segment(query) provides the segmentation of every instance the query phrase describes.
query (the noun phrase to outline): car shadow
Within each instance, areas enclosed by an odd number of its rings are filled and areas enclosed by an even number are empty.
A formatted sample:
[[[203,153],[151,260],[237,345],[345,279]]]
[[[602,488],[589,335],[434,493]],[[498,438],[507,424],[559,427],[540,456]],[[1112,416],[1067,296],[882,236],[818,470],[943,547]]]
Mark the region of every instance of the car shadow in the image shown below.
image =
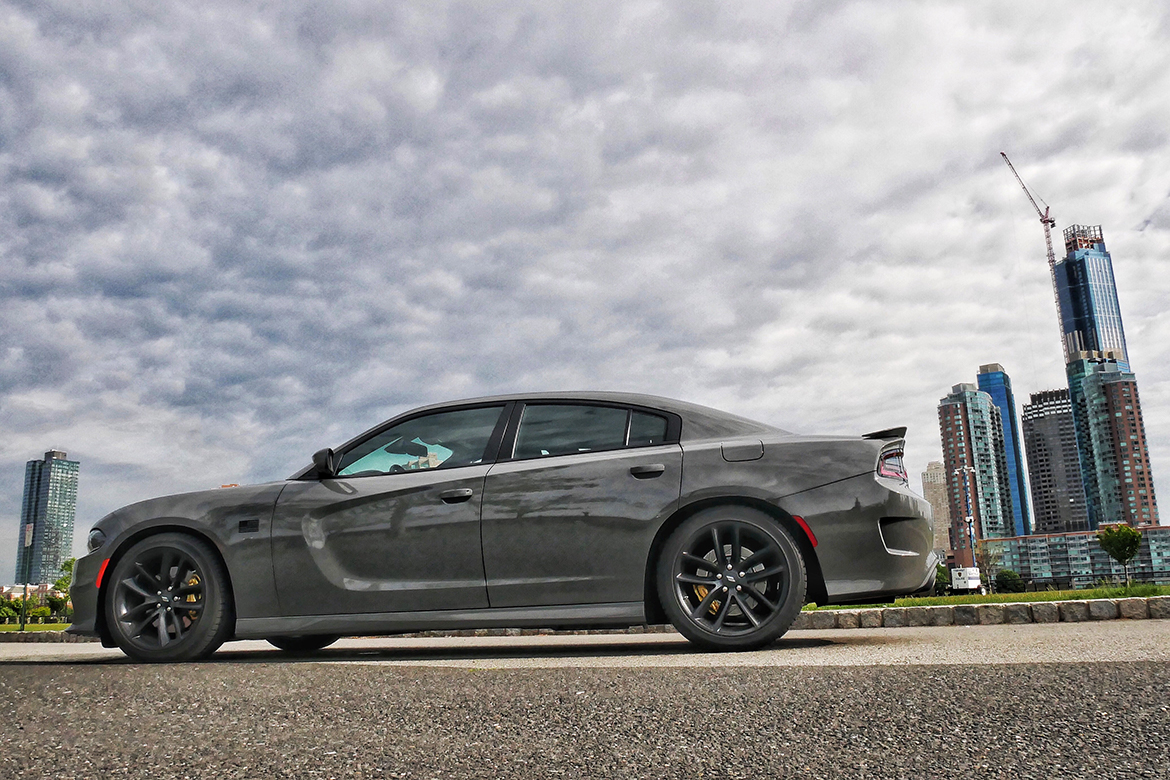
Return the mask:
[[[201,665],[230,664],[260,664],[408,662],[462,661],[528,659],[534,660],[575,658],[596,659],[636,656],[669,656],[700,655],[704,652],[681,639],[673,642],[651,641],[568,644],[560,642],[543,644],[537,643],[454,646],[388,647],[330,647],[310,653],[292,653],[276,649],[233,649],[230,642],[211,657],[194,663]],[[115,657],[22,659],[0,662],[0,666],[40,666],[135,665],[134,661],[124,656]],[[816,638],[801,639],[784,637],[757,652],[820,648],[841,644],[834,641]]]

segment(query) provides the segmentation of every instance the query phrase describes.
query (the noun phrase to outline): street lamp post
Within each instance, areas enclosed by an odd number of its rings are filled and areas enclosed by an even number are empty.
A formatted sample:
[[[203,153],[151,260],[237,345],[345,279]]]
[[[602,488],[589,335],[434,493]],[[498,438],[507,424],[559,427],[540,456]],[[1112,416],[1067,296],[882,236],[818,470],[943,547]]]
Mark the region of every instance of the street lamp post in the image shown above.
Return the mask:
[[[957,478],[962,474],[966,513],[965,520],[967,526],[969,547],[972,566],[977,568],[977,563],[975,559],[975,543],[974,522],[969,485],[970,477],[976,470],[968,464],[955,469],[952,474]]]

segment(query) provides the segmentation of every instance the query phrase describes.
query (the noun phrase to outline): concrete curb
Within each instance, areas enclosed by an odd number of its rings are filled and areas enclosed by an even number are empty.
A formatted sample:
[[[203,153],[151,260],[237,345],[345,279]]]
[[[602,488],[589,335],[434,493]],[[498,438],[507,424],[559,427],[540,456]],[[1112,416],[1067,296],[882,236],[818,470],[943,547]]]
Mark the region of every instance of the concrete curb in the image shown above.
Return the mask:
[[[1053,602],[1031,602],[988,604],[968,604],[922,607],[900,607],[802,611],[789,630],[818,630],[915,627],[960,625],[964,626],[1120,620],[1170,619],[1170,595],[1147,598],[1104,599]],[[507,628],[420,632],[398,636],[423,637],[461,636],[465,637],[669,633],[675,631],[669,624],[615,629],[562,630]],[[95,638],[75,636],[61,631],[36,631],[32,632],[0,632],[0,642],[78,642],[99,641]]]

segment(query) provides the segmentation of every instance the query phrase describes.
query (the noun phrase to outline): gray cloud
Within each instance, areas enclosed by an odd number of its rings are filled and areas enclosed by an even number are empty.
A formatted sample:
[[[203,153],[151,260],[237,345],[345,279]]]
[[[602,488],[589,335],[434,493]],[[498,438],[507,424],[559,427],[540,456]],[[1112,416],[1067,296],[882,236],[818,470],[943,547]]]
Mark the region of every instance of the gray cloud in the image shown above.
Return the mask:
[[[997,154],[1004,147],[1061,222],[1102,223],[1112,251],[1160,485],[1170,464],[1170,321],[1166,316],[1170,184],[1167,18],[1159,3],[1133,4],[1104,18],[1093,4],[705,4],[286,3],[264,10],[232,2],[108,4],[0,2],[0,428],[0,582],[10,577],[24,461],[56,445],[82,460],[79,535],[105,511],[151,494],[288,475],[317,447],[337,443],[394,412],[425,402],[503,391],[582,387],[645,390],[710,404],[802,431],[853,432],[909,423],[911,468],[938,456],[936,400],[987,361],[1005,364],[1020,396],[1063,383],[1039,225]]]

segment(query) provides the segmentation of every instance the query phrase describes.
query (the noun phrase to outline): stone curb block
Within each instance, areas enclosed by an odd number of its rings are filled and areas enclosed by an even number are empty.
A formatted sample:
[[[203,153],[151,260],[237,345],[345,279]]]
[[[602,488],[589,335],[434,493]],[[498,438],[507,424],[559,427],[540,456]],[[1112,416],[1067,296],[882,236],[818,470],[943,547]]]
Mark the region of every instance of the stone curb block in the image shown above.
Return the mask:
[[[871,610],[865,610],[860,612],[860,628],[880,628],[882,625],[882,609],[873,609]]]
[[[1029,624],[1033,622],[1032,612],[1029,604],[1025,603],[1014,603],[1004,605],[1005,623],[1016,625],[1023,624]]]
[[[1097,599],[1088,601],[1089,619],[1094,621],[1107,620],[1116,620],[1119,616],[1119,611],[1117,605],[1114,601],[1105,599]]]
[[[906,609],[906,625],[913,627],[921,627],[930,625],[931,613],[929,607],[910,607]]]
[[[978,623],[981,625],[998,625],[1004,623],[1005,613],[1004,604],[979,604],[977,607]]]
[[[1058,602],[1060,618],[1061,622],[1083,622],[1087,621],[1089,616],[1088,603],[1085,601],[1066,601],[1064,602]]]
[[[886,608],[881,611],[882,617],[882,626],[887,628],[898,627],[904,627],[907,625],[906,618],[906,608]]]
[[[1170,619],[1170,596],[1163,596],[1159,597],[1152,597],[1147,600],[1148,613],[1150,618],[1157,619]]]
[[[931,626],[950,626],[955,625],[955,618],[953,608],[949,606],[933,606],[927,608],[929,612]]]
[[[856,610],[840,610],[837,615],[837,620],[838,628],[843,629],[855,629],[860,627],[860,613]]]
[[[952,607],[955,625],[974,625],[978,624],[978,620],[977,605],[967,605],[956,605]]]
[[[1032,618],[1035,623],[1054,623],[1059,622],[1060,617],[1058,603],[1056,602],[1036,602],[1031,604]]]
[[[1149,613],[1146,600],[1142,598],[1126,598],[1117,600],[1120,616],[1123,619],[1148,619]]]
[[[838,625],[838,618],[836,611],[830,610],[811,612],[811,623],[810,628],[817,630],[823,630],[836,629]]]

